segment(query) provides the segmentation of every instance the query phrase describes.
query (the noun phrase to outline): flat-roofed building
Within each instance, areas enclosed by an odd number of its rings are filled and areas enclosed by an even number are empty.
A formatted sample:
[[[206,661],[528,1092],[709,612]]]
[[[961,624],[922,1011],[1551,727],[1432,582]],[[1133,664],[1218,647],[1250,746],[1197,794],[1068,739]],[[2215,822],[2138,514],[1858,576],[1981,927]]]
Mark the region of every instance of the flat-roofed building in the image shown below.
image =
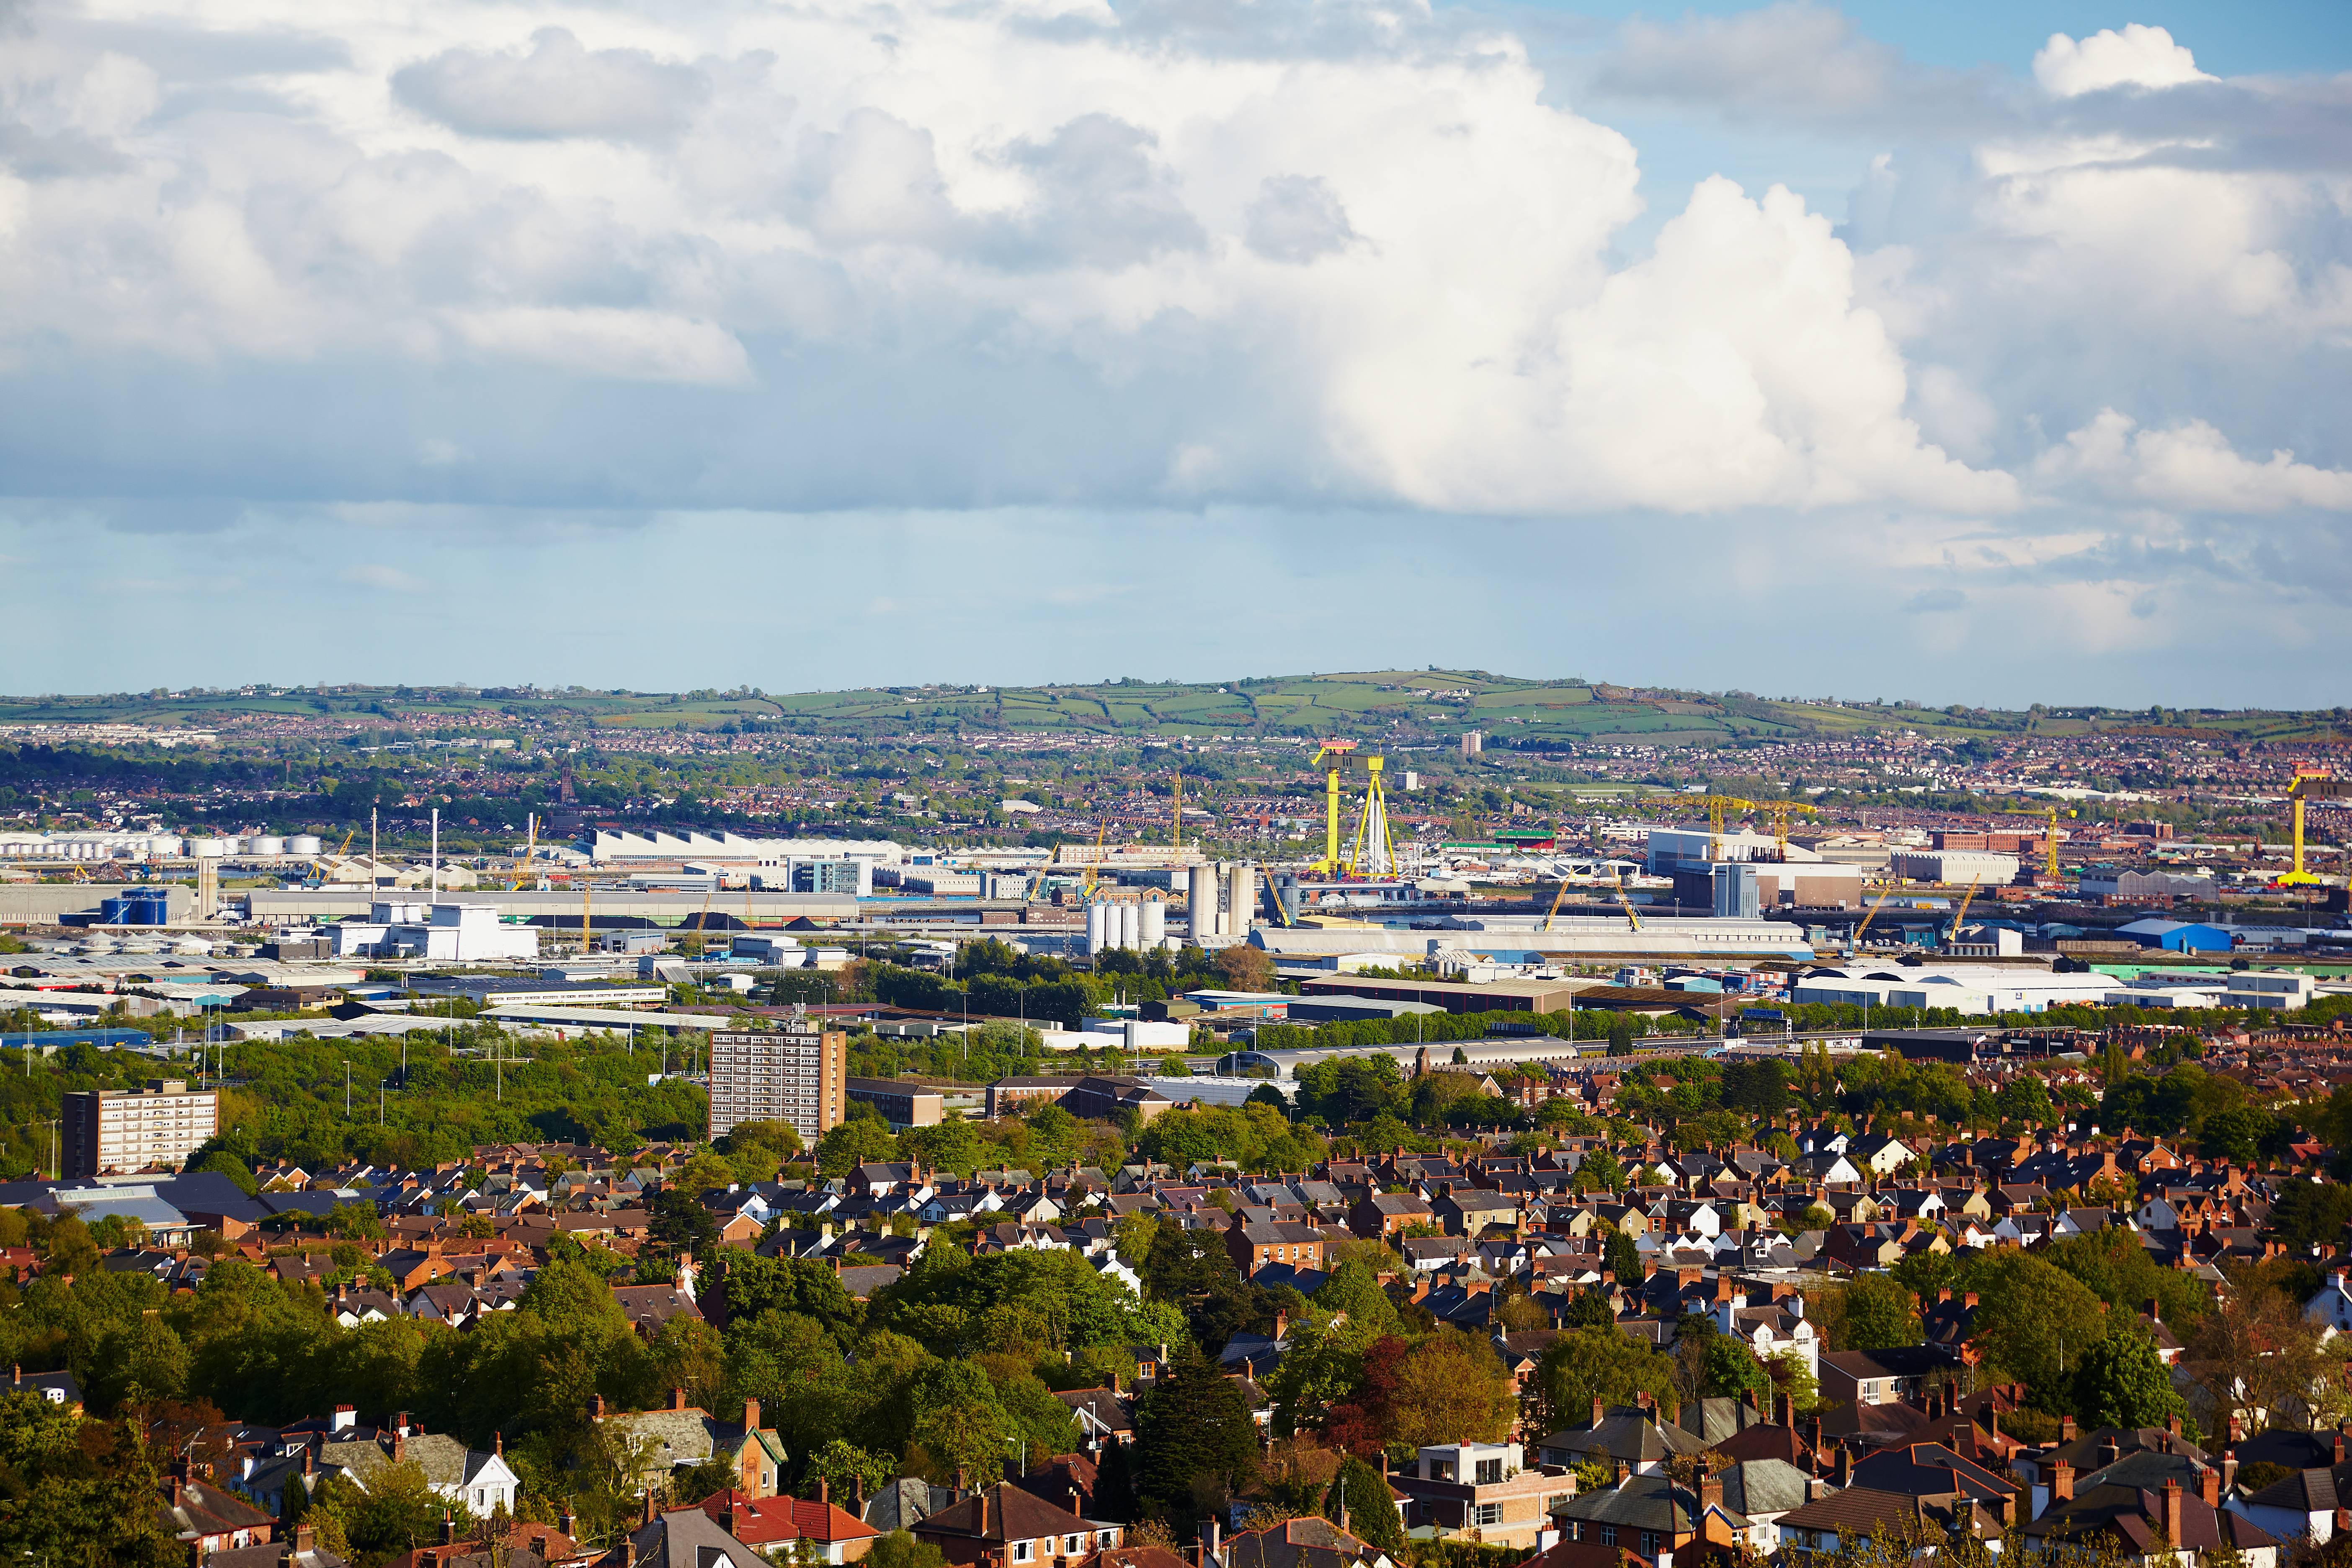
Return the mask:
[[[845,1118],[848,1097],[846,1031],[827,1029],[812,1021],[794,1017],[774,1031],[715,1031],[711,1037],[709,1137],[715,1139],[744,1121],[774,1121],[791,1123],[809,1145]]]
[[[846,1089],[848,1100],[871,1105],[895,1128],[939,1125],[944,1118],[945,1096],[940,1089],[917,1082],[851,1077]]]
[[[108,1089],[68,1093],[63,1097],[61,1137],[62,1174],[72,1177],[179,1167],[217,1131],[217,1095],[214,1090],[189,1091],[184,1080],[154,1079],[141,1092]]]

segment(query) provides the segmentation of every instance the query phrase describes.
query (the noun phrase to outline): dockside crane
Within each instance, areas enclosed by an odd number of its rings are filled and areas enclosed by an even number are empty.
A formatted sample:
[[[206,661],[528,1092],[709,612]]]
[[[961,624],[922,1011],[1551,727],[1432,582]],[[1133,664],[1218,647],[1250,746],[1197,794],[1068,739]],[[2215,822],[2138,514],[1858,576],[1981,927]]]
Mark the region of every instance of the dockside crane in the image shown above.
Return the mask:
[[[2278,879],[2279,885],[2300,886],[2315,884],[2320,879],[2305,870],[2305,858],[2306,802],[2313,799],[2329,800],[2352,798],[2352,781],[2341,781],[2326,773],[2297,771],[2287,793],[2293,805],[2293,863],[2291,871]]]

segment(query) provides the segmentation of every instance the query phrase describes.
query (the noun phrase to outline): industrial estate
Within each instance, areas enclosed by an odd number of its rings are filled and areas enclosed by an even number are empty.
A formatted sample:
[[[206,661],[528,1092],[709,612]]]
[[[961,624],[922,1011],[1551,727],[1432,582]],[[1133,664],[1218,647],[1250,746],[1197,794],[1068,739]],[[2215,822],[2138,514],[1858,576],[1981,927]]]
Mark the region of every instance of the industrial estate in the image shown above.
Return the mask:
[[[0,1449],[0,1544],[59,1562],[338,1564],[878,1563],[883,1568],[1668,1568],[2038,1560],[2090,1567],[2294,1568],[2352,1554],[2352,713],[1781,699],[1430,668],[1230,680],[806,693],[312,686],[0,700],[0,1328],[12,1370]]]

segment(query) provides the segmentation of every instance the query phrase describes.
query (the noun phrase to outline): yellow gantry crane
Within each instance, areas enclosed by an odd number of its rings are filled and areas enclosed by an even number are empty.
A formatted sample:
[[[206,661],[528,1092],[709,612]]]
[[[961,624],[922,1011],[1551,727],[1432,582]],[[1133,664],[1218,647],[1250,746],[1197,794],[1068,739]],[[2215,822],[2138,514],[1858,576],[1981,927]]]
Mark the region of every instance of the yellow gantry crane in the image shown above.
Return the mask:
[[[1759,812],[1768,814],[1781,858],[1786,859],[1790,816],[1797,813],[1815,814],[1819,809],[1811,805],[1787,800],[1759,801],[1711,794],[1704,795],[1684,795],[1674,797],[1678,803],[1703,804],[1707,811],[1710,838],[1708,857],[1710,860],[1720,858],[1720,839],[1725,834],[1727,811]]]
[[[1322,765],[1327,756],[1332,759],[1326,773],[1327,822],[1325,856],[1309,868],[1334,877],[1362,875],[1385,876],[1394,873],[1395,862],[1388,830],[1383,784],[1384,756],[1375,753],[1358,753],[1356,742],[1331,738],[1321,742],[1309,765]],[[1340,852],[1341,776],[1350,760],[1361,763],[1369,778],[1363,810],[1349,855],[1343,858]]]
[[[2352,781],[2339,781],[2327,773],[2297,770],[2287,794],[2293,804],[2293,863],[2291,871],[2278,879],[2280,885],[2313,885],[2319,878],[2305,870],[2305,858],[2306,802],[2313,799],[2328,800],[2352,798]]]
[[[1106,810],[1102,815],[1097,835],[1083,881],[1083,897],[1092,899],[1097,883],[1101,858],[1108,825],[1108,814]]]

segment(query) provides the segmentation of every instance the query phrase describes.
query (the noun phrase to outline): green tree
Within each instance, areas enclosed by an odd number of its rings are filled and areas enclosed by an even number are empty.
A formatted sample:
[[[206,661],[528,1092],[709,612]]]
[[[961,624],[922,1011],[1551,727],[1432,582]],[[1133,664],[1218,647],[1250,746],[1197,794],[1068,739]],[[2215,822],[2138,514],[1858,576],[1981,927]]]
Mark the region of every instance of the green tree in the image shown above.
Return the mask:
[[[0,1394],[0,1536],[13,1554],[62,1564],[94,1562],[133,1568],[164,1568],[185,1562],[184,1551],[154,1522],[158,1473],[152,1458],[129,1423],[93,1423],[37,1394]]]
[[[947,1568],[946,1559],[938,1546],[919,1541],[902,1528],[874,1540],[862,1561],[871,1568]]]
[[[1923,1331],[1913,1292],[1886,1275],[1863,1274],[1842,1289],[1843,1341],[1832,1349],[1866,1351],[1916,1345],[1923,1342]]]
[[[865,1451],[836,1436],[808,1460],[802,1490],[806,1497],[817,1497],[820,1480],[828,1486],[833,1498],[845,1499],[866,1496],[878,1490],[892,1476],[895,1466],[889,1458]]]
[[[2270,1232],[2297,1253],[2307,1252],[2314,1245],[2342,1248],[2346,1242],[2346,1226],[2352,1222],[2352,1184],[2293,1181],[2282,1184],[2267,1220]],[[2339,1090],[2338,1094],[2352,1103],[2352,1091]]]
[[[1388,1483],[1378,1469],[1362,1458],[1350,1455],[1344,1458],[1324,1498],[1322,1516],[1337,1524],[1344,1518],[1349,1533],[1370,1545],[1402,1558],[1408,1546]]]
[[[1196,1483],[1242,1489],[1255,1470],[1257,1444],[1255,1425],[1238,1388],[1212,1363],[1189,1346],[1155,1383],[1139,1405],[1135,1485],[1139,1500],[1165,1518],[1189,1521],[1193,1515]]]
[[[1612,1231],[1603,1248],[1604,1268],[1619,1283],[1638,1285],[1644,1276],[1641,1257],[1633,1237],[1621,1231]]]
[[[1587,1425],[1595,1398],[1609,1405],[1633,1404],[1637,1393],[1649,1393],[1662,1407],[1675,1402],[1673,1362],[1612,1326],[1563,1332],[1542,1354],[1528,1381],[1528,1429],[1539,1436]]]
[[[1987,1360],[1979,1378],[1995,1381],[2004,1378],[2028,1383],[2033,1403],[2053,1413],[2063,1413],[2072,1403],[2072,1373],[2082,1357],[2109,1331],[2105,1305],[2083,1282],[2034,1255],[2002,1248],[1979,1263],[1973,1279],[1980,1300],[1976,1319],[1976,1339]]]
[[[845,1121],[826,1131],[817,1142],[816,1162],[820,1172],[830,1178],[845,1175],[862,1163],[896,1161],[898,1152],[898,1142],[885,1121],[861,1117]]]
[[[2152,1337],[2134,1327],[2110,1333],[2089,1348],[2073,1372],[2073,1403],[2075,1415],[2086,1426],[2148,1429],[2164,1426],[2168,1416],[2184,1412],[2185,1405],[2172,1386],[2169,1373]]]
[[[1744,1394],[1753,1394],[1759,1407],[1769,1408],[1773,1380],[1746,1344],[1731,1336],[1717,1335],[1707,1342],[1705,1352],[1702,1394],[1705,1397],[1738,1397]]]

